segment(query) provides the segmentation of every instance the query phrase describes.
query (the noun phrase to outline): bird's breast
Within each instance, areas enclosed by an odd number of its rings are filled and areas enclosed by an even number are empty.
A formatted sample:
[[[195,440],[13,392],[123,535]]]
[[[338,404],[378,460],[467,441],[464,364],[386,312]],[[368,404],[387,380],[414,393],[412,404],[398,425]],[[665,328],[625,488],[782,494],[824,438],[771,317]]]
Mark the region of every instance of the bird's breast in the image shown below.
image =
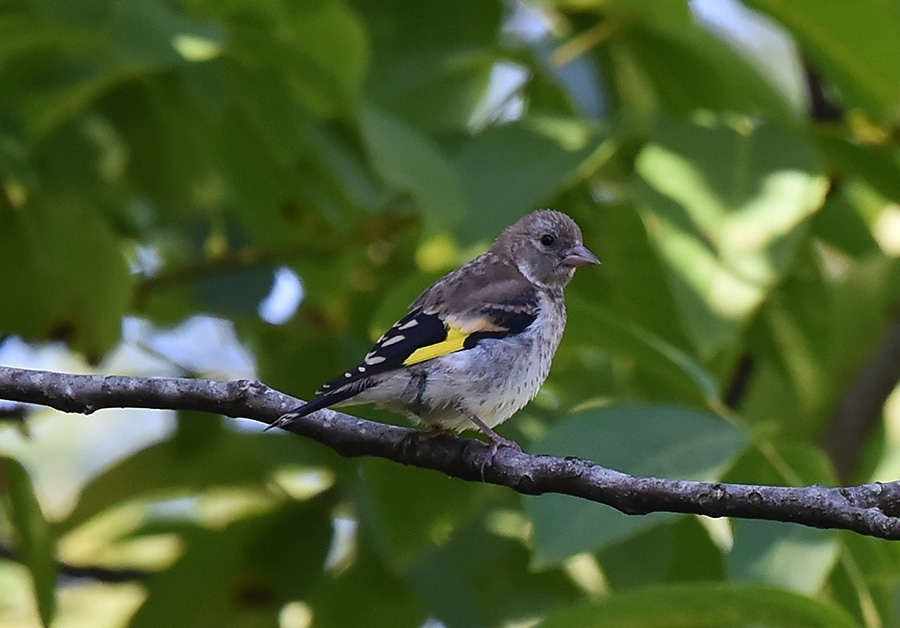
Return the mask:
[[[542,304],[541,313],[527,329],[519,334],[504,338],[483,340],[474,349],[443,357],[449,369],[459,375],[428,382],[434,398],[453,397],[492,428],[512,416],[535,397],[549,373],[553,357],[559,345],[565,324],[565,310],[553,304]]]

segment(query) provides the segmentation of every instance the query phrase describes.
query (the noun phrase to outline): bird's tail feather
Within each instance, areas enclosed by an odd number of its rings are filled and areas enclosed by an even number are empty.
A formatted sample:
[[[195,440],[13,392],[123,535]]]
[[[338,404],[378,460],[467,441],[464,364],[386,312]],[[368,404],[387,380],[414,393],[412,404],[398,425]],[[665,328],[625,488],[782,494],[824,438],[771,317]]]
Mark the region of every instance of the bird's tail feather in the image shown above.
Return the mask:
[[[344,389],[339,389],[317,398],[287,412],[266,427],[264,431],[274,428],[280,428],[292,422],[297,419],[308,415],[321,409],[326,408],[343,401],[351,397],[360,392],[359,388],[354,388],[348,387]]]

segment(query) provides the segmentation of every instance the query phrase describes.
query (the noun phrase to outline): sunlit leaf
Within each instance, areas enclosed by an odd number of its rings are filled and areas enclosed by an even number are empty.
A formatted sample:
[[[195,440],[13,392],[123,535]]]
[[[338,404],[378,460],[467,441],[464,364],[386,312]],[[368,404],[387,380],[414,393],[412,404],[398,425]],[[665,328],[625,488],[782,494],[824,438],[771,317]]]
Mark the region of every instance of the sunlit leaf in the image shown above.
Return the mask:
[[[294,503],[288,502],[272,512],[233,523],[222,530],[196,529],[182,536],[186,550],[173,566],[150,577],[147,583],[148,597],[129,624],[138,628],[158,626],[162,623],[185,626],[241,626],[241,616],[262,615],[270,625],[276,620],[281,604],[304,596],[322,576],[331,530],[330,518],[324,504]],[[204,586],[193,586],[201,581]]]
[[[58,569],[55,557],[55,541],[35,495],[29,475],[21,463],[11,457],[2,457],[0,461],[0,487],[7,496],[6,504],[10,510],[10,519],[14,527],[17,540],[16,550],[30,574],[35,593],[39,613],[44,626],[50,626],[57,612],[56,591]]]
[[[900,65],[884,61],[897,57],[900,38],[900,14],[895,4],[885,0],[875,0],[858,5],[845,3],[840,0],[750,0],[749,5],[767,13],[779,21],[790,30],[809,54],[827,73],[828,78],[836,84],[851,103],[867,107],[878,115],[895,115],[900,98]]]
[[[680,306],[683,321],[702,356],[709,356],[731,341],[743,323],[762,303],[767,293],[787,270],[806,231],[805,221],[819,207],[824,197],[825,183],[817,157],[798,136],[772,125],[740,130],[721,124],[709,127],[682,124],[665,126],[639,156],[635,167],[645,185],[637,186],[645,203],[641,211],[651,239],[668,264],[672,289]]]
[[[271,478],[277,469],[286,464],[316,465],[324,461],[319,457],[324,451],[306,441],[288,436],[239,434],[223,428],[215,429],[206,422],[204,430],[192,431],[143,450],[107,469],[84,488],[74,511],[58,525],[60,531],[70,530],[110,507],[135,499],[158,499],[192,495],[211,488],[226,486],[259,486]],[[221,420],[210,416],[213,421]]]
[[[842,609],[834,604],[775,589],[724,583],[658,586],[606,596],[595,601],[582,603],[555,613],[538,624],[539,628],[619,628],[626,626],[633,628],[704,628],[769,626],[773,628],[848,628],[857,625]]]
[[[751,62],[719,38],[703,29],[692,17],[686,4],[678,2],[648,2],[630,0],[613,3],[614,11],[610,17],[610,29],[614,34],[608,46],[609,63],[615,70],[616,81],[613,86],[627,117],[651,112],[654,105],[669,113],[682,116],[698,109],[755,114],[763,113],[769,118],[791,120],[795,115],[789,102],[760,72]]]

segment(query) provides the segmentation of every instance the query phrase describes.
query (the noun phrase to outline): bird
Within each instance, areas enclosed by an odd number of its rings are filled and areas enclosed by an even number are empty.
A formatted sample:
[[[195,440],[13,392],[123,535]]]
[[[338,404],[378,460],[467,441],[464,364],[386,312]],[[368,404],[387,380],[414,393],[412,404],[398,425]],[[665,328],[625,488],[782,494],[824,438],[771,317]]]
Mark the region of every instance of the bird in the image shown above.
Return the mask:
[[[377,340],[359,365],[319,387],[316,398],[282,415],[266,429],[283,426],[323,408],[373,403],[385,409],[408,415],[415,423],[424,424],[437,433],[478,429],[490,440],[490,447],[482,465],[482,476],[501,446],[521,451],[519,444],[496,433],[493,428],[510,418],[534,398],[547,377],[566,324],[564,291],[578,267],[601,262],[583,243],[582,232],[574,220],[560,211],[544,209],[529,213],[503,231],[487,251],[433,283],[410,305],[408,312]]]

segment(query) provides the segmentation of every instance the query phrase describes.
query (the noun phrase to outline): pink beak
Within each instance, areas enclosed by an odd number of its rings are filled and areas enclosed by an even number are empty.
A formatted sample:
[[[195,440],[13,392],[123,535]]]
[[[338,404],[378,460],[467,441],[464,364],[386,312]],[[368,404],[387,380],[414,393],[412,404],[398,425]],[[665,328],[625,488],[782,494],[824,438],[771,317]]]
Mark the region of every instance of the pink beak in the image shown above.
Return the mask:
[[[571,267],[578,267],[587,265],[600,264],[600,260],[588,249],[584,245],[580,244],[570,249],[564,260],[564,264]]]

